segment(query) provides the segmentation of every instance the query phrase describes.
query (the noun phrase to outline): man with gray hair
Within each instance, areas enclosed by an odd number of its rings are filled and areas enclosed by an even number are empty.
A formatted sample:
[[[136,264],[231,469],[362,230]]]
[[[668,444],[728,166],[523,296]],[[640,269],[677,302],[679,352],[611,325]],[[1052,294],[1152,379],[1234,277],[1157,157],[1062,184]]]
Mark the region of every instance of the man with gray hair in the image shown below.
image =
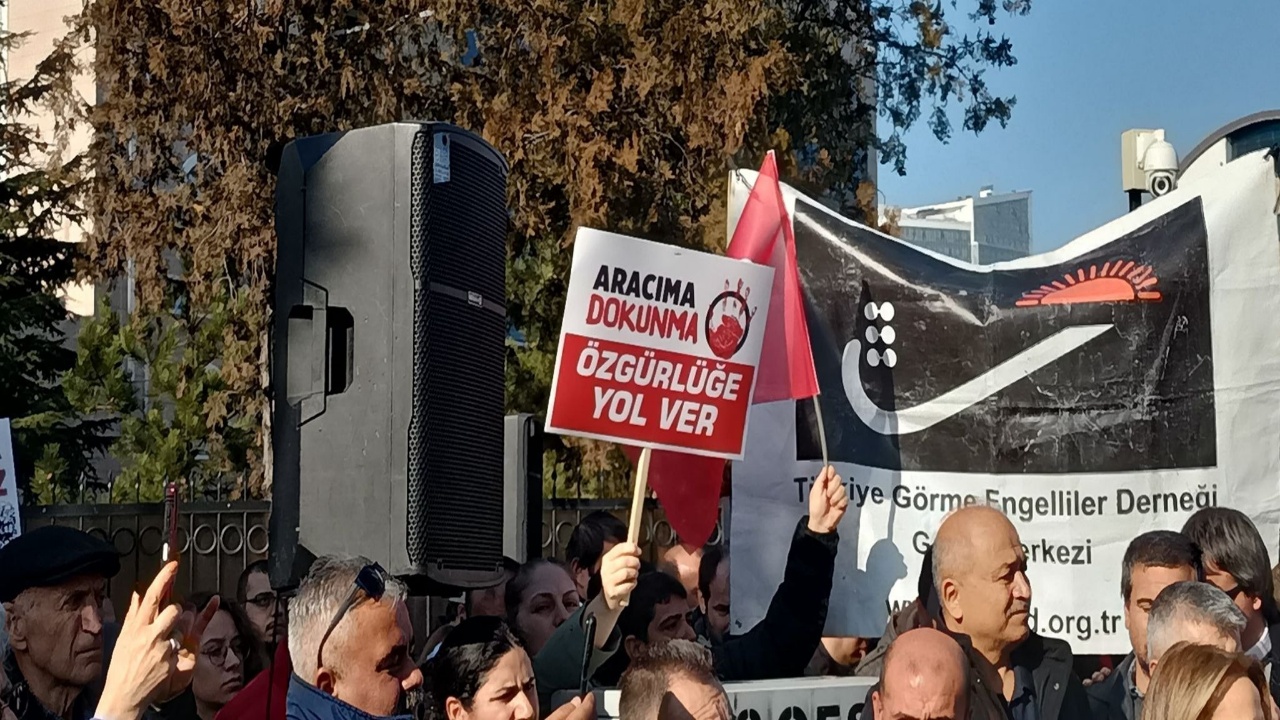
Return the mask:
[[[318,557],[302,581],[289,609],[288,643],[294,670],[287,697],[288,720],[348,720],[371,717],[412,717],[404,713],[408,696],[420,688],[424,678],[410,657],[412,629],[404,599],[405,587],[367,558]]]
[[[1147,654],[1150,667],[1153,672],[1164,653],[1175,644],[1182,641],[1219,647],[1228,652],[1241,652],[1241,634],[1246,624],[1246,617],[1226,593],[1214,586],[1204,582],[1182,581],[1168,586],[1158,594],[1151,606],[1147,627]]]
[[[732,715],[726,694],[714,672],[711,653],[701,645],[687,640],[673,640],[665,643],[650,645],[644,653],[633,659],[620,681],[619,716],[628,720],[730,720]]]

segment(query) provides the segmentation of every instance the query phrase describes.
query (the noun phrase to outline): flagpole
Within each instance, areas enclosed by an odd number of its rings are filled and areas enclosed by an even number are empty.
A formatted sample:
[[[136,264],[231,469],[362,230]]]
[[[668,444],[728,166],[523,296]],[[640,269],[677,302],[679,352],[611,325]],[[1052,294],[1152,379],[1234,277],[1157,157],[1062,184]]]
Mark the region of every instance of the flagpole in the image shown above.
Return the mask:
[[[644,503],[648,488],[648,477],[652,450],[648,447],[643,447],[637,462],[637,475],[633,490],[633,495],[628,525],[628,542],[632,544],[638,544],[640,536],[640,529],[643,522]],[[626,608],[627,600],[622,600],[621,606]]]
[[[824,469],[830,464],[825,430],[819,395],[815,395],[811,398],[816,417],[823,464]]]

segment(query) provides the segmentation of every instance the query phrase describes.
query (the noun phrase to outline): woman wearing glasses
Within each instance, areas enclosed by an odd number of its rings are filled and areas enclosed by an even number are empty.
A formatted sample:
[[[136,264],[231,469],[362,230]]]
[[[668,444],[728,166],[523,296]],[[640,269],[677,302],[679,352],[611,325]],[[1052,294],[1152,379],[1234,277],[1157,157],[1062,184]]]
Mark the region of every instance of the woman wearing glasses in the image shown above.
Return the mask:
[[[211,720],[243,687],[245,682],[263,668],[262,651],[251,623],[240,606],[223,599],[218,610],[211,619],[197,649],[196,662],[190,686],[181,696],[148,714],[152,720]],[[196,613],[205,608],[213,594],[201,593],[192,597],[187,604],[187,610]]]

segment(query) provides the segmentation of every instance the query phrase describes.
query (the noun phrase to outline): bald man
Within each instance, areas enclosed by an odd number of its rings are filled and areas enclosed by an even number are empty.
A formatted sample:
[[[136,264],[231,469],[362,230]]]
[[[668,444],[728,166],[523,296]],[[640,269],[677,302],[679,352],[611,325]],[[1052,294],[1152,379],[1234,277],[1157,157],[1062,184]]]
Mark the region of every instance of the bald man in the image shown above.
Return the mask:
[[[1041,637],[1030,631],[1029,620],[1032,592],[1027,573],[1026,557],[1016,529],[1004,514],[989,506],[970,506],[953,512],[942,522],[933,545],[933,574],[944,628],[965,646],[977,680],[971,688],[970,704],[973,718],[1024,720],[1083,720],[1090,717],[1090,707],[1081,682],[1072,670],[1073,654],[1067,642]]]
[[[946,634],[930,628],[910,630],[899,636],[890,646],[887,652],[879,685],[871,694],[874,717],[880,720],[965,720],[968,716],[969,686],[969,663],[960,646]]]

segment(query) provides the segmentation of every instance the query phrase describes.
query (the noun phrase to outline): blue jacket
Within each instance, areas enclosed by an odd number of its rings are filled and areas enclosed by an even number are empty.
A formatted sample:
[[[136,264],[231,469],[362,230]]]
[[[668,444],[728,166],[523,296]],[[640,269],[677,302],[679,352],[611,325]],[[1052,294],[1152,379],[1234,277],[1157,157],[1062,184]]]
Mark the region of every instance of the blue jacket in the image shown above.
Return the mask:
[[[304,682],[294,674],[290,679],[286,703],[287,707],[286,716],[288,720],[413,720],[411,715],[377,716],[364,712],[333,697]]]

